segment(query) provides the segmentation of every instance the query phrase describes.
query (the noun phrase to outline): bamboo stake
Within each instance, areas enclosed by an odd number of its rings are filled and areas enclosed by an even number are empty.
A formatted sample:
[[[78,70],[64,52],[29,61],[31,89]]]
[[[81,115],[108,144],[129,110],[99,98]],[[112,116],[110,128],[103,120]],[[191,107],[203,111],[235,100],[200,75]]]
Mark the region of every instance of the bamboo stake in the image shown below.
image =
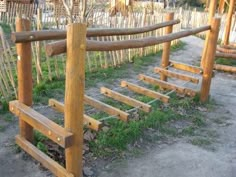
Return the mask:
[[[163,46],[162,61],[161,67],[165,69],[166,69],[166,68],[169,64],[170,53],[171,41],[164,43]],[[174,13],[168,13],[166,16],[166,21],[169,21],[174,19]],[[166,27],[165,32],[166,35],[170,34],[170,32],[171,34],[173,30],[173,26],[168,26],[170,27]],[[167,76],[163,74],[160,74],[160,77],[162,81],[167,81]]]
[[[213,71],[215,56],[217,44],[218,36],[220,28],[220,18],[213,18],[211,24],[211,30],[207,39],[209,40],[205,42],[209,44],[209,45],[207,49],[206,55],[204,59],[203,76],[202,80],[201,93],[200,98],[201,102],[205,102],[208,100],[210,89],[211,82]]]
[[[32,58],[31,47],[31,43],[18,43],[20,44],[16,44],[17,54],[18,54],[17,59],[17,64],[18,84],[18,97],[20,102],[26,104],[24,105],[31,106],[32,104],[32,90],[33,86],[32,77]],[[32,143],[33,139],[33,129],[30,125],[25,122],[19,119],[19,123],[20,135],[25,138]],[[30,21],[26,19],[21,18],[17,18],[16,21],[16,30],[17,32],[24,31],[29,31],[30,29]]]
[[[74,137],[73,146],[65,150],[66,156],[66,168],[68,172],[72,173],[76,177],[82,177],[83,143],[83,129],[84,99],[85,75],[85,68],[86,46],[86,24],[68,24],[67,41],[68,46],[67,49],[66,78],[65,103],[65,128],[73,133]]]

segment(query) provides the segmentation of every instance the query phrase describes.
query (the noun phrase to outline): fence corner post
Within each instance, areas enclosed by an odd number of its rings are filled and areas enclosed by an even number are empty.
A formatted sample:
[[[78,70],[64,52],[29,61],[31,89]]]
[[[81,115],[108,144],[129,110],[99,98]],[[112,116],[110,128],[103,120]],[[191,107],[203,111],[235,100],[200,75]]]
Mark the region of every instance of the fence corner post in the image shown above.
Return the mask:
[[[167,69],[166,68],[169,64],[170,53],[171,45],[171,41],[164,43],[163,46],[163,50],[162,57],[161,66],[163,69]],[[172,33],[173,29],[173,25],[169,26],[168,25],[165,29],[165,35],[167,35],[171,33]],[[168,13],[165,18],[166,21],[170,21],[174,19],[174,13],[172,12],[173,13]],[[161,74],[161,80],[166,81],[167,81],[167,77],[163,74]]]
[[[200,100],[201,102],[205,102],[207,101],[209,96],[210,88],[212,77],[214,65],[216,50],[218,38],[220,27],[220,22],[221,22],[220,18],[213,18],[211,22],[211,29],[209,33],[207,39],[209,40],[205,42],[209,45],[205,45],[206,48],[207,46],[206,54],[203,59],[204,60],[203,71],[202,83],[200,96]]]
[[[83,148],[83,126],[84,104],[84,99],[85,77],[85,68],[86,46],[86,24],[77,23],[75,24],[69,24],[67,31],[67,50],[66,73],[66,77],[65,100],[65,128],[72,133],[74,137],[72,146],[65,150],[66,160],[66,167],[67,171],[71,173],[76,177],[82,177],[83,163],[82,165],[83,156],[82,152]]]
[[[33,88],[32,67],[32,57],[31,46],[31,42],[26,42],[28,43],[20,43],[16,44],[17,56],[17,66],[18,86],[18,96],[19,102],[23,103],[28,106],[32,106],[32,92]],[[33,142],[33,130],[32,126],[31,126],[25,122],[23,120],[19,119],[19,127],[20,135],[28,140],[28,141]],[[16,19],[16,32],[29,31],[30,31],[30,20],[18,17]]]

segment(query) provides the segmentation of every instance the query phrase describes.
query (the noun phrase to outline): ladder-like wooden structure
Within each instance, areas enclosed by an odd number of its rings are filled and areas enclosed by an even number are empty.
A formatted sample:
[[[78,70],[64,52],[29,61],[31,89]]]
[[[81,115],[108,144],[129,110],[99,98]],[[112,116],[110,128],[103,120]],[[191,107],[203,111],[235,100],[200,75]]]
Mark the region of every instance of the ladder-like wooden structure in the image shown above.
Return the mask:
[[[154,72],[160,74],[161,78],[155,78],[142,74],[138,75],[139,80],[153,85],[157,85],[164,89],[171,90],[181,94],[192,96],[199,92],[202,102],[207,101],[209,94],[213,70],[213,66],[220,23],[220,18],[213,18],[210,24],[199,28],[175,33],[172,33],[172,26],[180,21],[173,20],[174,15],[171,13],[167,15],[167,22],[149,27],[137,29],[119,29],[87,30],[85,24],[69,24],[67,31],[60,31],[24,32],[24,30],[30,30],[30,21],[18,18],[16,22],[16,33],[13,34],[13,41],[17,43],[18,75],[18,95],[19,99],[9,103],[9,108],[19,119],[19,126],[20,132],[16,137],[16,141],[19,146],[41,163],[58,177],[82,177],[82,171],[83,125],[97,131],[101,128],[101,122],[90,117],[84,114],[84,104],[87,104],[107,113],[112,116],[116,116],[121,120],[127,122],[130,115],[128,112],[120,110],[95,99],[85,95],[84,87],[85,83],[85,54],[86,50],[94,51],[99,50],[117,50],[121,48],[135,48],[164,43],[162,62],[161,67],[155,67]],[[66,39],[66,41],[58,42],[48,45],[49,49],[49,55],[67,52],[66,72],[65,104],[58,101],[50,98],[49,104],[52,108],[64,114],[65,126],[61,127],[41,114],[32,109],[32,65],[31,42],[35,41],[55,39]],[[171,41],[186,36],[198,33],[209,30],[207,43],[211,46],[204,50],[206,58],[203,58],[205,64],[203,68],[169,60]],[[36,148],[33,144],[33,130],[34,128],[65,149],[66,167],[63,167]],[[142,39],[125,41],[108,42],[104,41],[92,41],[86,40],[86,36],[98,35],[120,35],[135,34],[147,31],[159,29],[161,27],[165,27],[166,35],[155,38],[151,37]],[[101,94],[146,112],[151,112],[151,106],[148,104],[117,92],[108,88],[102,87]],[[121,83],[121,88],[128,89],[136,93],[142,94],[155,99],[159,99],[166,104],[170,100],[169,96],[124,80]],[[196,91],[167,81],[168,76],[197,84],[201,81],[194,77],[169,70],[171,68],[187,71],[202,76],[201,90]]]

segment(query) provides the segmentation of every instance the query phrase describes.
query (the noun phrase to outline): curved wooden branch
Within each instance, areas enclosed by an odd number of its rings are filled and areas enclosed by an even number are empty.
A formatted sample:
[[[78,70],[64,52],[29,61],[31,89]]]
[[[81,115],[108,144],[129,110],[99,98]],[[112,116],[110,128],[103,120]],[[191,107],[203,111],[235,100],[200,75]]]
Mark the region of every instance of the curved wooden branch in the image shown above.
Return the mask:
[[[194,29],[179,32],[170,34],[168,35],[157,37],[148,37],[140,39],[127,40],[121,41],[114,41],[116,42],[110,41],[99,41],[87,40],[87,51],[110,51],[126,49],[135,48],[140,48],[154,45],[162,43],[167,42],[184,37],[202,32],[210,29],[210,28],[211,27],[208,25]],[[55,42],[46,45],[46,52],[48,56],[52,56],[64,53],[66,52],[66,42],[64,39],[63,41]]]
[[[145,27],[135,28],[114,28],[102,29],[94,28],[88,29],[87,33],[87,37],[105,36],[122,35],[131,35],[143,33],[152,31],[165,27],[173,25],[180,23],[180,20],[172,20],[170,21],[161,23]],[[11,34],[11,38],[14,43],[20,43],[36,41],[49,40],[54,40],[65,39],[66,37],[66,31],[64,30],[43,30],[45,31],[41,31],[21,32],[16,32]]]

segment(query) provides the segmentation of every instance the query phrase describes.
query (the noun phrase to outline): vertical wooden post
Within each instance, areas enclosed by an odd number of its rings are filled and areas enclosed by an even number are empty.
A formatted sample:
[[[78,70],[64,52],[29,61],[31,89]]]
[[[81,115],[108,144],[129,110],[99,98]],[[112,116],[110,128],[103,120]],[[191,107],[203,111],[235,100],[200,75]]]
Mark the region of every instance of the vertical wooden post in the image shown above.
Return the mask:
[[[227,15],[226,25],[225,28],[224,37],[222,42],[224,45],[228,45],[229,44],[229,40],[230,34],[232,23],[232,18],[234,11],[235,4],[235,0],[230,0],[229,9]]]
[[[224,13],[225,3],[226,5],[225,0],[221,0],[219,2],[219,6],[218,11],[221,15],[222,14]]]
[[[210,35],[206,38],[209,40],[205,42],[209,44],[208,48],[207,46],[207,51],[204,60],[203,74],[200,99],[202,101],[200,102],[205,102],[208,100],[210,89],[211,82],[213,71],[215,58],[217,43],[220,27],[220,18],[213,18],[211,24],[211,28],[210,33],[207,34]]]
[[[33,86],[32,71],[32,60],[31,43],[29,42],[27,43],[22,43],[16,44],[17,54],[17,65],[18,85],[18,98],[20,102],[26,104],[27,106],[31,106],[32,104],[32,90]],[[28,124],[20,119],[19,120],[19,127],[20,135],[25,138],[32,143],[33,139],[33,128]],[[16,17],[16,32],[29,31],[30,29],[30,21],[26,19]]]
[[[170,51],[171,45],[171,41],[169,42],[167,42],[163,44],[162,62],[161,64],[162,68],[164,68],[165,69],[169,64]],[[174,13],[168,13],[165,18],[166,21],[169,21],[174,19]],[[173,29],[173,25],[166,27],[165,30],[165,34],[169,34],[172,33]],[[167,77],[163,74],[161,74],[161,80],[166,81],[167,81]]]
[[[82,177],[82,159],[83,153],[82,155],[83,145],[83,124],[84,98],[85,76],[85,67],[86,45],[86,24],[69,24],[67,31],[67,50],[66,73],[66,77],[65,100],[65,127],[68,131],[72,132],[74,137],[73,141],[73,145],[65,150],[66,160],[66,169],[76,177]]]
[[[217,4],[217,0],[211,0],[210,2],[209,9],[208,20],[208,24],[210,25],[213,18],[215,16]],[[201,60],[201,67],[203,68],[205,63],[204,62],[205,57],[206,59],[206,55],[208,48],[207,48],[208,46],[208,42],[207,44],[208,39],[207,37],[208,37],[210,32],[207,32],[207,33],[205,41],[206,41],[204,47]]]

